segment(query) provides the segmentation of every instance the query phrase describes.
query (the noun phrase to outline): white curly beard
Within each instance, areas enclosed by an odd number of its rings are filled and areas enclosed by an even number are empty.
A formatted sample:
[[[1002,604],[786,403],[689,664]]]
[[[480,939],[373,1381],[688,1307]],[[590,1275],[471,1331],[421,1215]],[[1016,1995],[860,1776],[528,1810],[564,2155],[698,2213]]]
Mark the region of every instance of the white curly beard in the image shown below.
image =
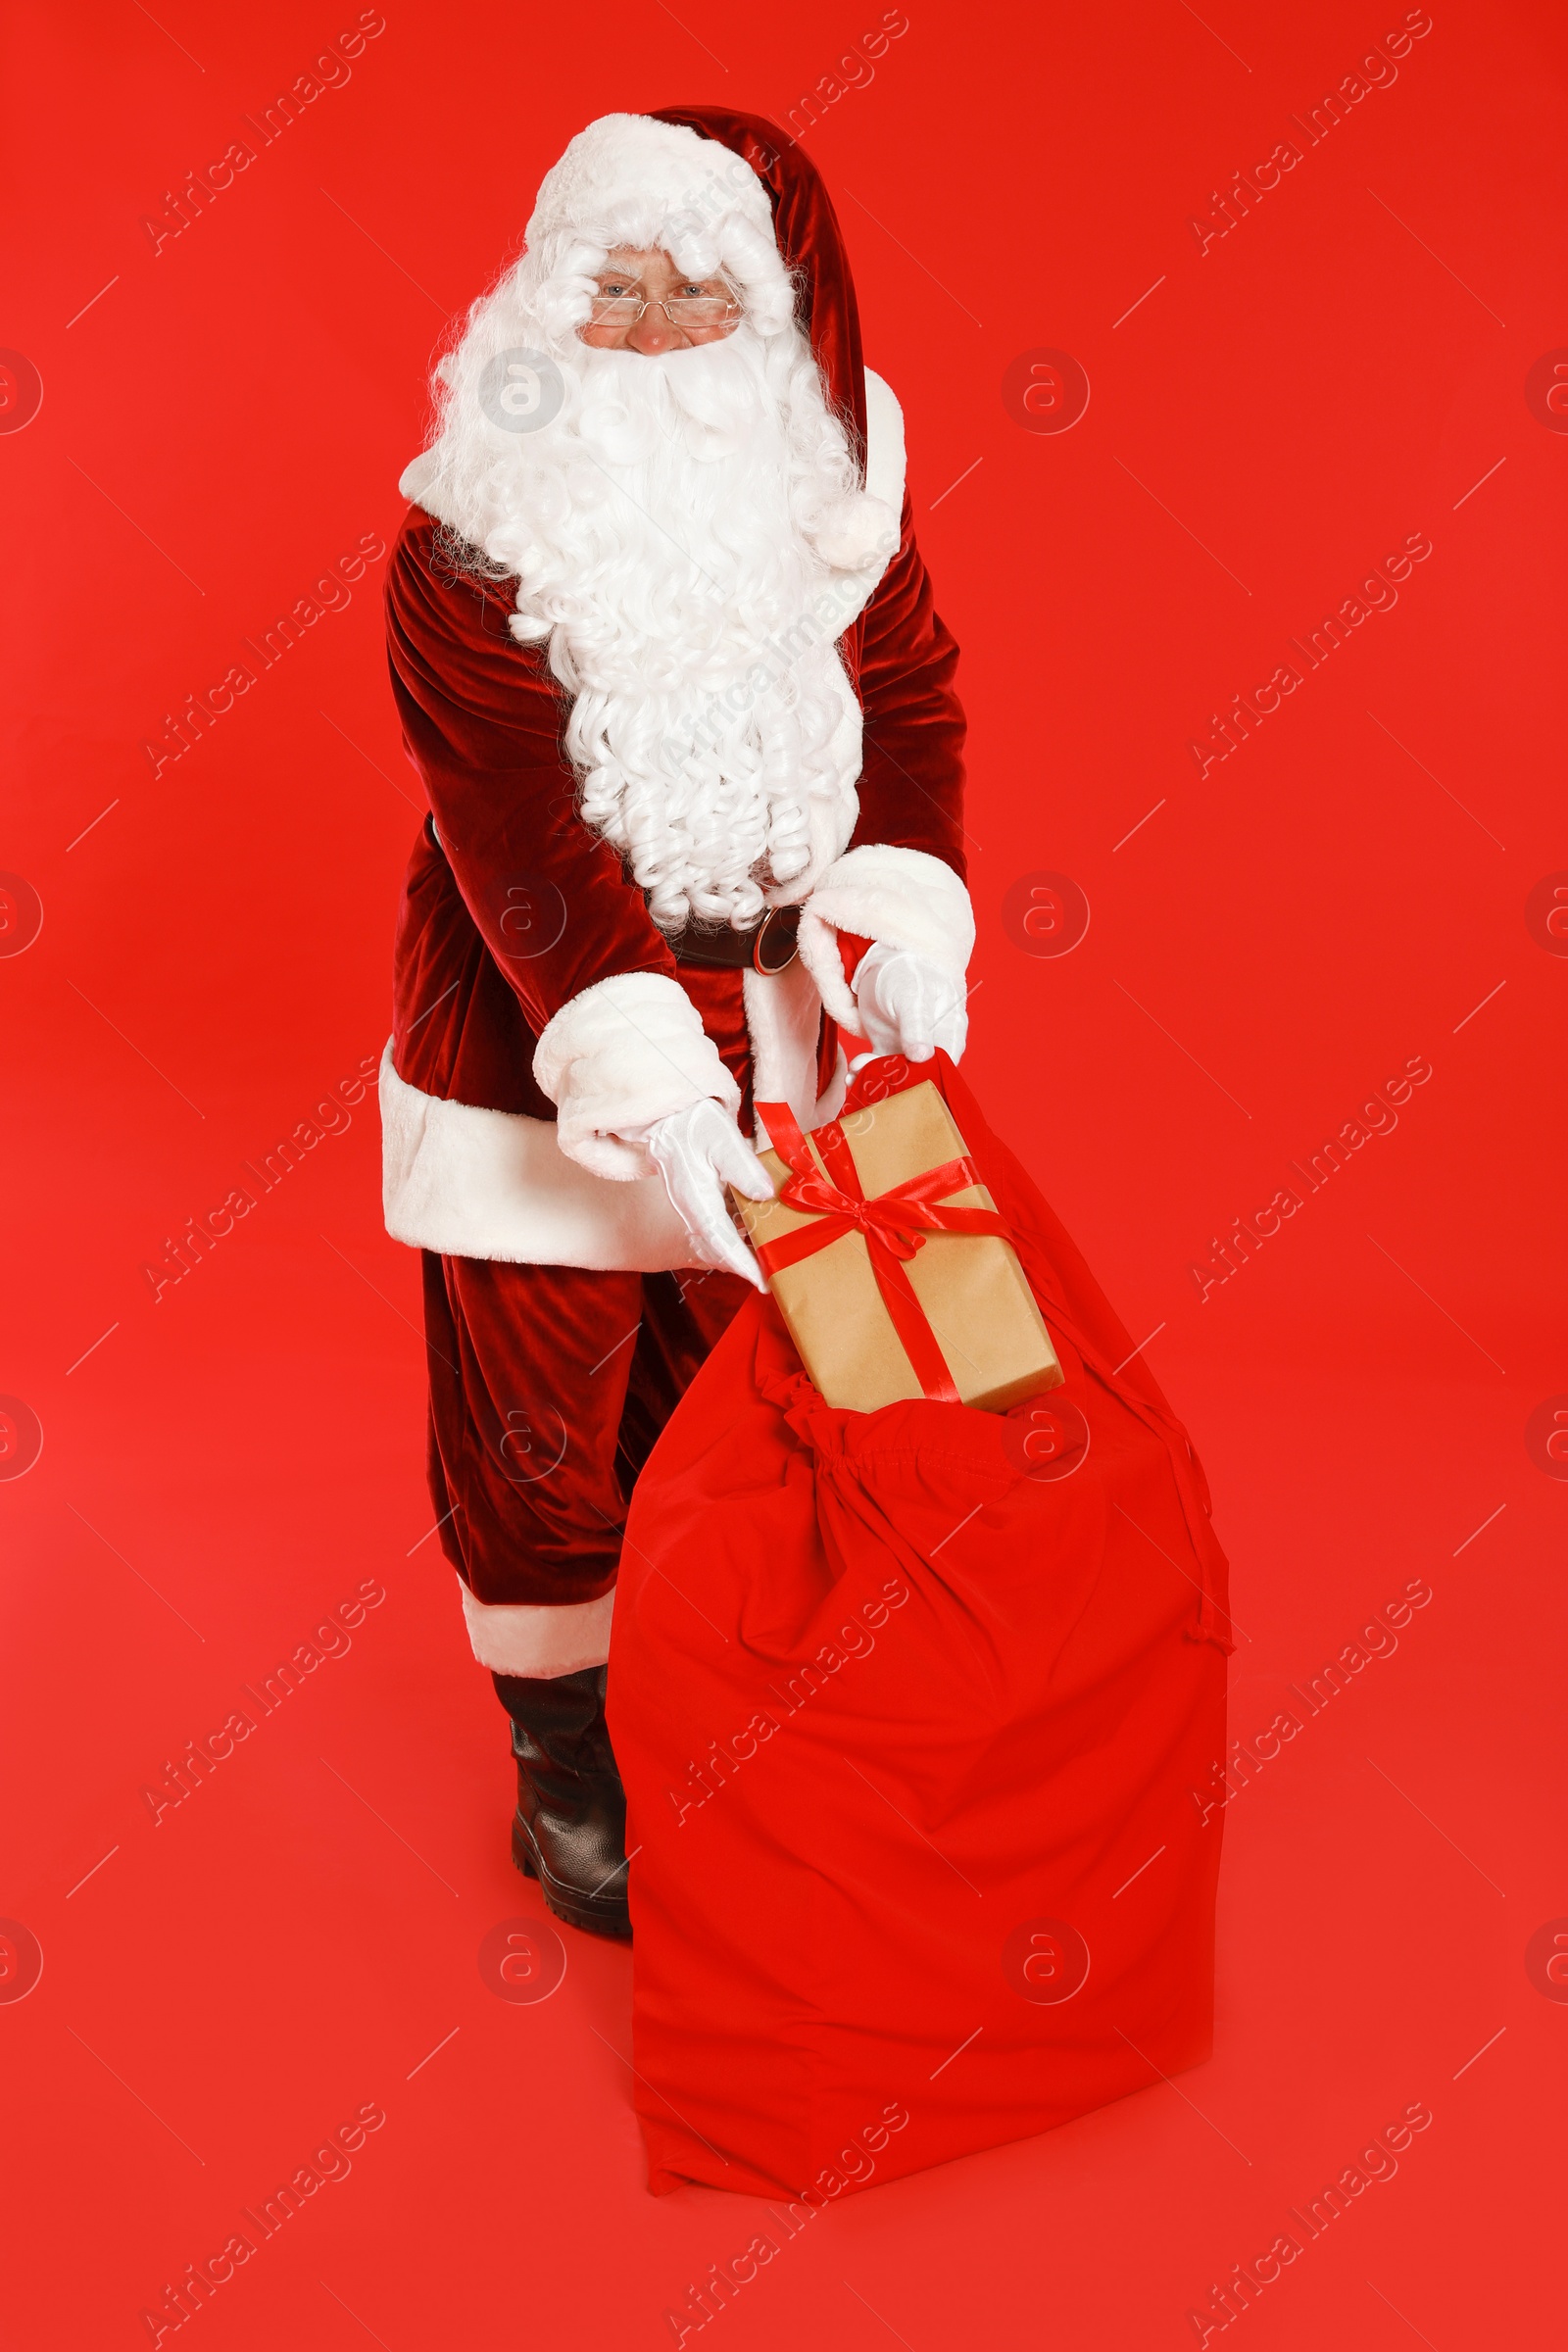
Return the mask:
[[[833,643],[847,619],[844,580],[812,546],[813,529],[827,544],[858,479],[845,431],[828,408],[807,340],[797,326],[763,339],[745,322],[726,340],[653,358],[575,344],[563,366],[567,391],[560,416],[541,431],[513,438],[508,462],[488,472],[481,547],[519,579],[513,632],[525,642],[547,640],[552,670],[573,698],[564,745],[581,781],[583,817],[620,852],[660,926],[755,923],[767,904],[795,899],[848,835],[859,760],[858,713]]]

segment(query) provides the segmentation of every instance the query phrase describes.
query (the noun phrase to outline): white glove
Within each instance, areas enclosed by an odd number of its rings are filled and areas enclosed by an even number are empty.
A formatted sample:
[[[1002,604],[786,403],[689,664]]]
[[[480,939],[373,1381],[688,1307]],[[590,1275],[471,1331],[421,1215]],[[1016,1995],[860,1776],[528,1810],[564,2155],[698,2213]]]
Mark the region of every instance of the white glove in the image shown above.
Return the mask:
[[[725,1188],[730,1185],[754,1200],[774,1198],[773,1182],[728,1113],[714,1099],[706,1097],[627,1139],[641,1143],[661,1171],[669,1198],[686,1230],[697,1263],[734,1272],[762,1292],[767,1288],[761,1272],[732,1220]]]
[[[861,1032],[877,1054],[900,1054],[912,1062],[924,1062],[940,1046],[956,1064],[962,1056],[967,1037],[966,992],[962,980],[931,956],[878,943],[872,946],[858,965],[853,983]]]

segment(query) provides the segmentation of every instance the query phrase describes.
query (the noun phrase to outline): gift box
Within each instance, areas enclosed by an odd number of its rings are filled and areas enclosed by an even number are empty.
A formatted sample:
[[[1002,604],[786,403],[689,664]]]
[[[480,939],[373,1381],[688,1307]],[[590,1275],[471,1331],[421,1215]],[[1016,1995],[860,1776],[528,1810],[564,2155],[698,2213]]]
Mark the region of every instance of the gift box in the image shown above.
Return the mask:
[[[773,1148],[760,1154],[778,1190],[776,1199],[759,1203],[734,1194],[735,1205],[803,1364],[829,1406],[868,1412],[902,1400],[923,1397],[1000,1412],[1061,1383],[1063,1372],[1008,1234],[938,1087],[897,1056],[871,1062],[855,1080],[839,1118],[806,1135],[783,1103],[757,1103]]]

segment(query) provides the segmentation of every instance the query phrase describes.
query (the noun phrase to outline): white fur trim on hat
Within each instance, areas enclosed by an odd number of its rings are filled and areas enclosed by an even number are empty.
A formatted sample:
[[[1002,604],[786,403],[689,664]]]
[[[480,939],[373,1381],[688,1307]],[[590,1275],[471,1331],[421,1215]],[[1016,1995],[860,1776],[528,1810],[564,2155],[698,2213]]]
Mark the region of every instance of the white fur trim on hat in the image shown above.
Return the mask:
[[[479,1664],[498,1674],[528,1679],[550,1679],[605,1664],[608,1660],[614,1589],[590,1601],[556,1605],[481,1603],[460,1577],[460,1590],[473,1655]]]
[[[774,235],[771,207],[765,188],[746,161],[731,149],[691,129],[634,114],[613,114],[596,120],[575,136],[541,182],[526,238],[530,248],[561,232],[589,236],[602,227],[617,233],[627,213],[635,212],[678,237],[696,232],[727,212],[739,213],[771,241]],[[648,245],[663,243],[663,236],[650,236]]]
[[[720,142],[706,139],[690,128],[628,114],[602,118],[575,137],[542,183],[527,233],[525,269],[536,278],[537,314],[548,343],[571,335],[587,317],[593,273],[615,248],[668,251],[681,270],[703,278],[721,271],[740,294],[752,326],[764,336],[783,331],[795,315],[795,287],[777,245],[768,194],[746,161]]]
[[[625,1130],[641,1129],[709,1096],[735,1114],[740,1109],[740,1090],[705,1030],[695,1005],[677,981],[656,972],[614,975],[577,994],[554,1016],[539,1039],[533,1060],[534,1079],[558,1108],[557,1135],[561,1151],[596,1175],[620,1180],[640,1179],[654,1172],[645,1151],[620,1139]]]
[[[963,980],[974,945],[975,927],[969,893],[953,869],[931,854],[900,847],[870,844],[848,851],[826,873],[806,902],[799,927],[800,956],[808,967],[828,1013],[853,1031],[858,1025],[857,1006],[844,973],[835,933],[844,931],[878,943],[926,955]]]

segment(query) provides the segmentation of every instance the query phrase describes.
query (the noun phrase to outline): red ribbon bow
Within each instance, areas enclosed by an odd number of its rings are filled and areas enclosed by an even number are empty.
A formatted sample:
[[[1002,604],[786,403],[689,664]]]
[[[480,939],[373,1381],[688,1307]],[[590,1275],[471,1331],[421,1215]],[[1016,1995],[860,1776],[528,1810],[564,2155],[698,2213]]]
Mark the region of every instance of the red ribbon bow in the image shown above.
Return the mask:
[[[818,1168],[804,1135],[787,1104],[758,1102],[756,1106],[774,1146],[792,1171],[776,1195],[783,1204],[811,1215],[814,1223],[755,1250],[766,1276],[803,1261],[851,1231],[862,1233],[881,1298],[926,1397],[954,1404],[961,1400],[938,1343],[905,1269],[930,1232],[1009,1239],[1008,1229],[996,1210],[943,1205],[944,1197],[982,1183],[978,1171],[966,1155],[943,1163],[867,1200],[841,1124],[834,1122],[813,1131],[812,1139],[828,1172]]]

